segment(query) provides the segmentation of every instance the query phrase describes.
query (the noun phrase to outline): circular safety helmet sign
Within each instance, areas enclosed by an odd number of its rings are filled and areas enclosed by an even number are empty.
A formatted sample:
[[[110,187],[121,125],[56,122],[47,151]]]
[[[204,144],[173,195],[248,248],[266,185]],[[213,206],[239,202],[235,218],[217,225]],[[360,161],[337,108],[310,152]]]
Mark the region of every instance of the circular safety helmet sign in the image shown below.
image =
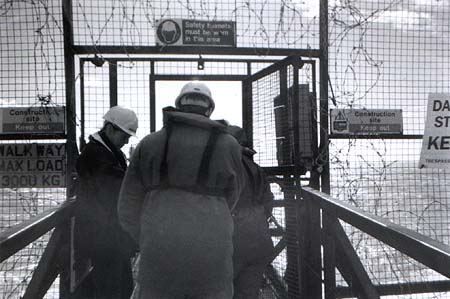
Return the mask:
[[[177,42],[180,38],[181,36],[181,29],[178,23],[173,20],[168,19],[170,20],[165,20],[160,23],[157,28],[157,36],[160,41],[165,44],[173,44]]]

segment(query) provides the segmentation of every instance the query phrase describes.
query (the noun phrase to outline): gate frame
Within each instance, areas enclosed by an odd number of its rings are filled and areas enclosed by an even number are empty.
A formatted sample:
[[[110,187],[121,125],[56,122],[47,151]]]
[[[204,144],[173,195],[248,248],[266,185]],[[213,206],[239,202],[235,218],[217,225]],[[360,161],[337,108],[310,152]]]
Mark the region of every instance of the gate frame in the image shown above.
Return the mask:
[[[251,83],[256,80],[274,72],[280,72],[280,97],[288,97],[290,87],[287,85],[288,67],[293,67],[293,99],[292,116],[294,130],[293,143],[294,164],[287,166],[264,167],[268,175],[283,175],[287,180],[292,175],[294,190],[287,195],[297,202],[290,211],[292,228],[286,230],[293,232],[291,244],[301,243],[299,248],[284,245],[291,251],[291,265],[294,264],[297,283],[292,284],[287,295],[292,297],[298,294],[304,294],[309,298],[320,298],[321,290],[321,280],[317,278],[317,273],[321,273],[321,262],[320,249],[316,248],[321,240],[310,237],[314,235],[319,235],[320,232],[312,233],[311,229],[317,227],[315,224],[320,223],[320,215],[311,211],[301,200],[301,181],[306,181],[301,176],[301,163],[297,154],[299,150],[299,105],[298,101],[299,95],[299,72],[305,64],[311,65],[310,75],[313,79],[311,93],[314,99],[313,108],[317,116],[316,73],[316,60],[311,59],[303,60],[301,56],[290,56],[281,60],[267,59],[234,59],[202,58],[205,63],[216,62],[247,63],[247,74],[243,75],[166,74],[154,74],[155,62],[198,62],[198,58],[166,58],[162,57],[136,58],[128,58],[110,57],[105,59],[109,64],[109,85],[110,105],[117,105],[117,64],[121,61],[133,61],[150,62],[149,84],[150,100],[150,132],[154,132],[156,128],[155,119],[156,93],[155,89],[156,81],[187,81],[191,80],[212,81],[240,81],[242,85],[242,125],[248,136],[249,142],[253,144],[253,117],[252,113],[253,99],[251,88]],[[84,78],[83,74],[84,64],[94,62],[94,58],[80,58],[80,90],[81,120],[81,139],[84,139],[84,93],[83,86]],[[316,118],[312,116],[311,121],[312,151],[314,156],[318,155],[317,125]],[[319,186],[319,174],[313,169],[311,173],[310,186]],[[252,74],[252,63],[263,63],[269,65]],[[309,242],[314,239],[318,242]],[[312,260],[308,256],[313,257]]]
[[[319,148],[323,162],[322,171],[317,178],[321,180],[320,186],[323,191],[329,193],[330,189],[328,147],[328,0],[320,0],[319,41],[319,49],[287,49],[249,48],[193,47],[176,47],[144,46],[140,47],[130,46],[82,46],[74,44],[72,0],[61,0],[63,16],[64,50],[66,101],[67,129],[67,174],[67,198],[71,197],[74,184],[75,163],[78,156],[76,128],[75,63],[75,57],[96,54],[120,54],[129,56],[136,54],[155,55],[180,54],[238,56],[252,56],[285,57],[294,56],[312,59],[318,59],[320,64],[320,71],[319,78],[320,92],[319,96],[320,126],[324,129],[319,132],[320,139]],[[247,89],[243,87],[243,106],[249,104],[245,102]],[[248,116],[243,114],[243,128],[249,127],[245,120]],[[300,191],[301,179],[297,178],[297,185]],[[67,287],[62,283],[60,288],[63,292]],[[299,283],[301,287],[307,287],[308,284]],[[154,88],[150,87],[150,93],[154,92]],[[315,293],[317,287],[313,287]],[[154,122],[153,116],[150,121]],[[154,106],[149,108],[154,110]],[[115,72],[111,70],[110,74]]]
[[[319,98],[320,124],[323,129],[319,131],[320,139],[319,149],[323,162],[321,176],[321,188],[326,194],[330,192],[328,145],[328,49],[328,0],[319,0],[319,49],[263,48],[237,47],[233,48],[204,46],[200,47],[178,46],[138,46],[105,46],[75,45],[74,41],[72,0],[61,0],[64,38],[64,51],[66,102],[68,156],[67,161],[67,172],[71,175],[67,175],[67,196],[71,196],[72,185],[74,184],[75,162],[78,155],[76,133],[75,60],[76,56],[104,54],[121,54],[127,57],[131,55],[167,55],[174,54],[213,55],[249,57],[256,56],[279,57],[297,56],[318,59],[320,64],[319,84],[320,88]]]
[[[286,232],[294,232],[285,238],[292,238],[290,243],[287,239],[285,243],[296,244],[293,246],[286,246],[287,254],[287,264],[292,266],[295,273],[293,278],[296,283],[288,280],[287,298],[294,298],[298,296],[305,298],[318,299],[322,298],[322,264],[320,232],[321,223],[319,210],[311,208],[310,203],[302,200],[302,176],[304,168],[300,159],[300,130],[299,113],[300,107],[299,72],[305,64],[311,64],[312,84],[313,88],[311,92],[314,99],[311,108],[317,114],[317,98],[315,86],[316,82],[315,60],[302,60],[301,56],[290,56],[271,65],[248,77],[244,82],[244,92],[249,102],[247,106],[248,110],[246,114],[249,122],[253,123],[252,110],[251,105],[254,101],[252,93],[252,83],[278,72],[279,80],[280,97],[286,99],[287,109],[291,113],[292,123],[290,129],[293,134],[293,156],[292,165],[272,167],[271,174],[284,176],[284,181],[293,185],[293,192],[287,192],[285,202],[295,202],[294,209],[290,210],[285,207],[286,219]],[[311,149],[313,156],[317,157],[319,153],[319,146],[317,138],[317,124],[315,117],[311,117],[310,129],[311,133]],[[318,188],[320,184],[320,175],[316,170],[315,163],[311,162],[309,185]],[[290,71],[292,78],[291,86],[288,86],[289,67],[293,67]],[[253,126],[246,127],[248,136],[252,136]],[[291,87],[293,91],[291,96],[290,91]],[[249,138],[251,142],[254,138]]]

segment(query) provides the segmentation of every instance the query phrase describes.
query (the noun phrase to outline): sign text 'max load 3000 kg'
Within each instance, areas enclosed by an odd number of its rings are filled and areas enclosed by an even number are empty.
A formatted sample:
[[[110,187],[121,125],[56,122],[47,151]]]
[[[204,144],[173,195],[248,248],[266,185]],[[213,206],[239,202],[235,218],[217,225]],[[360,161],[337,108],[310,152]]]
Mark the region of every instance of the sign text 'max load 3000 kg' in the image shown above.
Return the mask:
[[[42,188],[53,188],[64,187],[66,184],[65,180],[66,164],[66,148],[64,143],[27,143],[11,144],[0,144],[0,188],[23,188],[27,187]]]

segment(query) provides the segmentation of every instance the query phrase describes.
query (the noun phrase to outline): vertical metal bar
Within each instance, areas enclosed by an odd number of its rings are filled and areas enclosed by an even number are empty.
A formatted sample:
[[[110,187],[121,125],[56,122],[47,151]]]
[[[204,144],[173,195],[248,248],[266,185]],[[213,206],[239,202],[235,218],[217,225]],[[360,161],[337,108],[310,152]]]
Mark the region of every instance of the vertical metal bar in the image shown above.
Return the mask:
[[[109,60],[109,75],[110,95],[110,107],[115,106],[118,104],[118,98],[117,93],[118,95],[117,84],[117,61],[113,60]]]
[[[298,211],[297,220],[298,218],[297,238],[299,246],[298,251],[299,290],[302,298],[320,299],[322,294],[322,273],[321,246],[320,233],[321,229],[320,216],[320,209],[314,206],[311,201],[303,198],[300,176],[302,167],[300,157],[300,122],[299,117],[300,109],[299,75],[299,71],[302,66],[300,57],[292,57],[292,64],[293,86],[291,86],[288,95],[291,99],[293,130],[294,152],[294,165],[296,166],[295,183],[296,197],[298,204]]]
[[[150,83],[149,88],[150,86],[150,112],[149,110],[150,116],[150,132],[155,132],[156,130],[156,119],[155,121],[156,113],[156,98],[155,100],[156,94],[156,89],[155,91],[156,86],[154,78],[154,61],[151,61],[151,66],[149,79]]]
[[[301,291],[300,284],[299,257],[298,259],[299,251],[299,236],[301,233],[301,228],[298,224],[298,220],[300,213],[298,204],[295,200],[296,193],[297,191],[295,185],[295,178],[288,174],[284,176],[283,180],[282,191],[284,194],[284,200],[286,203],[285,208],[285,219],[286,231],[285,235],[286,241],[286,259],[287,261],[285,278],[288,288],[288,298],[303,298]]]
[[[252,88],[253,80],[247,79],[242,81],[242,100],[243,104],[242,115],[242,120],[243,128],[247,136],[248,141],[250,147],[253,147],[253,97]]]
[[[75,62],[73,48],[73,23],[72,0],[63,0],[62,2],[64,43],[64,60],[65,90],[66,103],[67,141],[66,149],[67,153],[66,184],[66,198],[70,198],[73,194],[74,190],[75,166],[78,155],[78,151],[76,139],[76,108],[75,85]],[[70,289],[70,275],[73,275],[70,271],[62,271],[60,274],[60,298],[64,299],[69,297]],[[65,260],[61,262],[63,263],[67,262],[69,264],[61,266],[64,269],[70,269],[70,264]]]
[[[321,175],[322,191],[329,194],[330,192],[330,184],[329,153],[328,120],[328,77],[329,79],[328,72],[328,0],[320,0],[320,74],[320,128],[321,126],[320,135],[320,141],[319,152],[321,156],[321,161],[323,168]]]
[[[312,83],[312,91],[315,96],[317,95],[316,78],[317,75],[316,60],[313,60],[311,64],[311,69]]]
[[[299,260],[300,294],[302,294],[303,298],[318,299],[322,298],[322,264],[321,241],[321,231],[320,208],[313,203],[311,198],[308,198],[305,192],[301,192],[302,196],[298,202],[299,210],[299,232],[298,236],[299,248]]]
[[[321,180],[321,185],[322,191],[329,194],[330,192],[330,175],[328,133],[328,62],[328,0],[320,0],[320,17],[319,21],[320,49],[319,53],[320,67],[320,103],[319,107],[320,123],[320,136],[319,153],[321,156],[321,160],[319,161],[322,165]],[[331,264],[327,267],[333,267],[333,269],[328,268],[325,273],[326,277],[325,283],[325,287],[328,291],[327,298],[331,298],[335,295],[336,285],[336,277],[330,277],[334,272],[334,264],[335,260],[334,253],[334,246],[328,249],[328,254],[332,255],[326,257],[329,263],[331,258]]]
[[[75,80],[75,68],[74,53],[72,50],[73,43],[72,12],[72,0],[62,0],[63,18],[64,44],[65,85],[66,107],[67,137],[67,173],[70,174],[74,172],[75,168],[75,162],[78,155],[76,140],[76,125]],[[67,180],[67,188],[71,181],[69,180],[70,176],[66,176]]]
[[[325,299],[336,299],[336,249],[335,239],[333,235],[331,217],[335,217],[334,215],[330,217],[328,213],[323,212],[322,214],[323,228],[321,236],[322,240],[323,248],[324,272],[324,283]]]
[[[290,203],[284,207],[285,212],[286,234],[286,257],[287,261],[286,280],[288,287],[288,298],[297,298],[302,296],[300,285],[299,269],[300,265],[298,257],[299,252],[298,243],[298,212],[298,206],[295,202],[295,198],[298,193],[297,186],[298,180],[296,175],[293,176],[289,175],[284,178],[284,185],[282,189],[285,201]],[[295,163],[295,135],[291,131],[295,128],[293,98],[289,91],[288,82],[288,64],[282,64],[277,72],[278,78],[280,103],[284,103],[286,107],[286,113],[284,118],[277,118],[280,122],[278,125],[285,128],[282,133],[286,139],[286,144],[279,149],[284,157],[280,163],[285,164],[291,164]],[[286,122],[284,127],[281,122]],[[292,159],[294,155],[294,162]]]
[[[84,149],[85,143],[85,100],[84,69],[85,60],[80,60],[79,66],[80,70],[80,114],[81,112],[80,119],[81,123],[80,128],[80,139],[79,137],[80,145],[80,151]]]
[[[299,70],[299,63],[300,57],[294,57],[292,61],[292,71],[293,81],[292,86],[289,87],[290,90],[287,93],[288,98],[291,98],[289,102],[291,109],[292,121],[293,143],[293,152],[294,164],[298,170],[296,170],[296,177],[299,182],[299,177],[301,172],[299,168],[301,168],[299,138],[300,140],[299,131],[299,78],[298,74]],[[286,91],[289,89],[286,85]]]
[[[316,77],[317,74],[316,69],[316,64],[314,60],[311,64],[312,68],[313,90],[312,94],[308,100],[311,101],[311,113],[312,115],[310,124],[311,128],[311,133],[313,148],[313,156],[315,159],[315,161],[320,161],[320,152],[317,138],[318,134],[317,129],[318,131],[317,124],[317,100]],[[321,174],[318,169],[318,165],[313,160],[312,164],[313,168],[310,175],[310,186],[316,189],[320,189],[320,176]]]
[[[249,144],[253,149],[253,123],[252,119],[253,107],[252,81],[248,80],[249,81],[241,81],[242,99],[242,126],[246,134]],[[251,76],[252,69],[251,62],[247,62],[247,76]]]
[[[297,56],[291,62],[280,71],[280,94],[282,98],[285,97],[289,111],[288,115],[289,127],[289,151],[293,151],[289,154],[294,158],[292,162],[295,166],[294,183],[295,197],[297,204],[293,207],[291,207],[292,211],[285,211],[286,215],[286,225],[292,223],[293,228],[287,230],[295,232],[296,242],[293,244],[298,244],[292,253],[296,255],[298,291],[298,296],[302,298],[307,298],[307,289],[305,288],[307,276],[306,274],[303,254],[307,254],[304,249],[306,244],[301,241],[306,232],[303,225],[304,207],[300,201],[301,190],[300,185],[300,171],[296,169],[300,168],[299,155],[299,99],[298,84],[299,86]],[[287,85],[289,75],[293,77],[292,87]],[[290,65],[292,68],[289,74],[287,71]],[[293,218],[288,222],[288,214],[292,214],[289,218]]]
[[[285,122],[284,126],[282,128],[282,133],[281,133],[286,140],[286,144],[282,147],[279,147],[281,151],[285,150],[285,153],[282,153],[284,157],[280,163],[287,164],[291,164],[295,163],[292,159],[292,155],[295,155],[295,149],[292,148],[294,140],[293,141],[292,130],[294,125],[292,123],[292,113],[294,108],[292,108],[292,100],[288,91],[288,86],[287,84],[288,80],[288,76],[287,67],[283,66],[278,72],[279,75],[280,103],[285,105],[285,114],[281,117],[278,118],[280,123]]]

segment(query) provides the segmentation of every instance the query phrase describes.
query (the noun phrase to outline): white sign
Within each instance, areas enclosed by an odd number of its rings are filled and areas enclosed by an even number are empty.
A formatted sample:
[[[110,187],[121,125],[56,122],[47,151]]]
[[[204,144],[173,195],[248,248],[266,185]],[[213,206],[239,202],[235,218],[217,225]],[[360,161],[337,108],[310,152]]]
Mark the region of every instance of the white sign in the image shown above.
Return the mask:
[[[6,144],[0,144],[0,188],[54,188],[65,187],[66,183],[65,175],[66,171],[66,148],[64,143],[24,143],[20,144],[14,143],[8,143]]]
[[[236,46],[235,22],[227,21],[207,21],[199,20],[177,19],[165,19],[157,21],[156,32],[156,44],[164,46],[209,46],[232,47]]]
[[[442,93],[431,93],[429,95],[426,120],[425,127],[425,131],[423,137],[422,147],[419,164],[419,168],[450,168],[450,94]]]
[[[331,109],[330,113],[331,133],[334,134],[349,135],[347,134],[362,135],[393,134],[402,134],[403,132],[402,110],[384,109]]]
[[[50,107],[44,106],[42,107],[14,107],[0,108],[0,135],[15,134],[61,134],[65,134],[65,108],[60,106],[56,107]]]

